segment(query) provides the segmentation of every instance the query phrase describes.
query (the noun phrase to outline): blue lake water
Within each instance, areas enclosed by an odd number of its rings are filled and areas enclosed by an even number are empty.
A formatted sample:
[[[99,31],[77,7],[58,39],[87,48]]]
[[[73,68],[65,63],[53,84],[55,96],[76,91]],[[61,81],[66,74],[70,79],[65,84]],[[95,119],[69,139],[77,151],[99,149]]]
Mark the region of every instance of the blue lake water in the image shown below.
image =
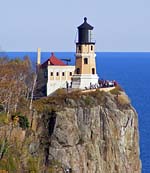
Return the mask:
[[[140,141],[140,155],[142,162],[142,173],[149,173],[150,171],[150,130],[149,131],[150,125],[150,91],[149,93],[150,85],[150,53],[104,53],[98,52],[96,57],[97,67],[97,72],[100,78],[113,80],[114,79],[119,83],[126,92],[130,98],[133,106],[134,106],[138,114],[139,123]],[[21,58],[25,56],[29,56],[34,64],[36,61],[37,52],[4,52],[2,54],[11,58],[17,57]],[[71,64],[75,63],[75,52],[55,52],[55,56],[61,59],[66,58],[71,58],[72,61]],[[42,52],[42,61],[44,61],[50,57],[51,53],[47,52]]]

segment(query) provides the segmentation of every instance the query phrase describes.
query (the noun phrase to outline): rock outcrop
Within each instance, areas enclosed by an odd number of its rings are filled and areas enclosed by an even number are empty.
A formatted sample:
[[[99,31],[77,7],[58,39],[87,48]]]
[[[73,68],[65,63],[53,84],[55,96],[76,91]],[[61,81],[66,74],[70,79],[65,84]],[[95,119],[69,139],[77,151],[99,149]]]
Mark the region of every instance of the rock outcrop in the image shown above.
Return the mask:
[[[139,149],[138,130],[137,115],[134,109],[129,104],[127,97],[124,95],[127,103],[123,103],[123,105],[118,106],[116,98],[110,94],[106,94],[104,99],[105,103],[103,106],[99,105],[91,107],[79,106],[70,108],[66,107],[61,111],[55,113],[55,119],[56,117],[54,128],[51,134],[51,139],[49,149],[49,154],[48,158],[50,163],[54,161],[60,164],[64,169],[69,167],[72,172],[81,173],[139,173],[140,171]]]
[[[38,113],[35,113],[32,122],[32,130],[26,132],[25,142],[23,143],[24,153],[22,159],[23,167],[27,169],[28,162],[25,161],[25,157],[31,160],[35,159],[37,164],[42,170],[37,169],[36,172],[57,173],[69,172],[72,173],[141,173],[141,162],[139,156],[139,144],[138,121],[136,110],[131,105],[129,100],[125,93],[121,91],[114,91],[107,93],[98,91],[91,93],[73,95],[71,96],[66,94],[61,97],[57,96],[57,103],[54,99],[48,98],[41,103],[45,106],[43,113],[41,110],[39,104],[40,100],[35,108]]]

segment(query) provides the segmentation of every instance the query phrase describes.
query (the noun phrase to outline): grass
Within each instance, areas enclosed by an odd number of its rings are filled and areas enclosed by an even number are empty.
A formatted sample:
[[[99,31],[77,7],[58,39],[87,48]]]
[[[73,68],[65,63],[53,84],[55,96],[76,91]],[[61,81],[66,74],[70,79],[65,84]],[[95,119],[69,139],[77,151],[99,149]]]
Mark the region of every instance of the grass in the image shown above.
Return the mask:
[[[8,154],[0,161],[0,171],[1,169],[7,171],[11,173],[16,173],[18,169],[19,158],[13,154],[9,152],[10,153],[6,153]]]
[[[38,158],[30,157],[28,160],[28,164],[27,162],[28,167],[28,171],[31,173],[38,173],[39,165],[38,167],[39,163]]]
[[[7,115],[6,113],[2,112],[0,114],[0,124],[7,124],[11,121],[10,120]]]
[[[79,107],[77,106],[86,107],[90,107],[98,105],[98,104],[103,105],[104,105],[105,101],[105,97],[107,94],[107,93],[103,91],[97,90],[93,92],[82,93],[80,90],[69,92],[71,93],[67,93],[66,90],[62,89],[58,89],[53,96],[45,97],[34,101],[34,109],[39,113],[43,113],[56,112],[60,110],[62,110],[66,107]]]
[[[78,107],[93,107],[98,105],[105,106],[107,96],[108,98],[111,93],[113,97],[110,96],[111,98],[117,101],[118,105],[123,106],[127,105],[126,106],[130,104],[130,100],[128,98],[124,93],[122,88],[120,86],[116,86],[116,87],[108,92],[101,91],[97,89],[96,91],[91,92],[83,93],[79,90],[77,91],[73,91],[69,93],[66,92],[66,90],[62,89],[57,90],[53,96],[47,97],[37,100],[34,101],[34,106],[37,111],[41,113],[45,113],[56,112],[62,110],[66,107],[71,107],[69,108]]]

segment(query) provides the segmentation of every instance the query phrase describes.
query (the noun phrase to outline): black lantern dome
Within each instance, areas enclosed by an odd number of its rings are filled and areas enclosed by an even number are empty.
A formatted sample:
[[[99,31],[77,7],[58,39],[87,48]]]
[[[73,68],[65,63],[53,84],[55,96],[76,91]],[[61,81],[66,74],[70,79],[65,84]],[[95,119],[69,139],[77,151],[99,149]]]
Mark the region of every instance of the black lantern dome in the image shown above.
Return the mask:
[[[94,44],[94,42],[92,40],[92,31],[94,27],[87,23],[87,19],[85,16],[84,21],[84,23],[79,26],[78,29],[78,43],[76,44]]]

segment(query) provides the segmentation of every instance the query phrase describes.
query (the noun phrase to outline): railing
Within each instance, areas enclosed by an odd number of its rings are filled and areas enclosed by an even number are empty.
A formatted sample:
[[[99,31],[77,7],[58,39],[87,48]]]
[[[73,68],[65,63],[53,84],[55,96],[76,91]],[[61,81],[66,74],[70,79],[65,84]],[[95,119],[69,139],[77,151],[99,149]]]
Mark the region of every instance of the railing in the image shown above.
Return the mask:
[[[95,58],[96,56],[96,54],[94,53],[76,53],[75,56],[79,57],[84,56],[89,57],[94,55]]]

